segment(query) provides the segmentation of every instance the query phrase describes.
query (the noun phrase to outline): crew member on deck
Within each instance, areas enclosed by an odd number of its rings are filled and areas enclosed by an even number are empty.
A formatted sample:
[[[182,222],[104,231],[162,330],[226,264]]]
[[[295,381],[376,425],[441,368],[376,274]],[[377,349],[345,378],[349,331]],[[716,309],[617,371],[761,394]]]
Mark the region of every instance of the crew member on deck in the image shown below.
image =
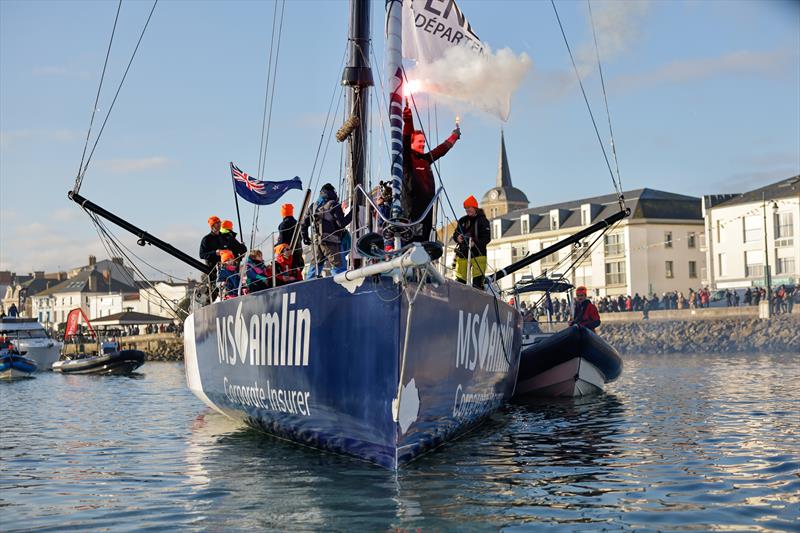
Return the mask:
[[[210,233],[204,236],[200,244],[199,254],[200,258],[204,260],[209,267],[210,272],[209,276],[213,282],[216,278],[214,269],[220,261],[219,253],[225,249],[223,238],[220,233],[221,225],[221,220],[216,216],[211,216],[208,220],[208,224],[210,228]]]
[[[281,286],[303,280],[301,268],[296,267],[293,263],[293,256],[289,247],[287,244],[279,244],[274,248],[275,256],[275,276],[276,286]]]
[[[237,297],[240,283],[240,277],[233,252],[226,250],[220,250],[220,266],[218,278],[218,282],[223,288],[223,298],[226,299]]]
[[[221,225],[220,234],[222,237],[224,248],[231,251],[234,255],[237,262],[239,261],[247,250],[247,248],[237,237],[237,233],[233,229],[233,222],[229,220],[224,220]]]
[[[404,210],[411,221],[417,220],[423,214],[434,197],[436,187],[431,164],[446,154],[454,145],[461,135],[458,125],[447,140],[429,152],[425,152],[426,144],[425,134],[420,130],[415,130],[411,110],[407,104],[403,111],[403,162]],[[419,225],[415,226],[415,234],[411,241],[420,242],[429,241],[433,222],[433,209],[431,209]]]
[[[291,249],[291,243],[298,223],[293,214],[294,209],[292,204],[288,203],[281,206],[281,215],[283,218],[278,228],[279,233],[278,244],[287,244]],[[302,241],[298,233],[293,251],[292,252],[292,262],[294,267],[302,269],[305,265],[303,257],[302,246]]]
[[[452,237],[456,244],[456,280],[462,283],[467,283],[468,260],[471,260],[471,282],[473,286],[480,289],[484,288],[485,274],[487,266],[486,248],[491,239],[491,226],[483,210],[478,207],[478,203],[474,196],[470,196],[462,203],[467,214],[460,218]]]
[[[577,325],[585,327],[593,331],[601,324],[599,313],[596,307],[591,301],[587,299],[587,288],[584,286],[578,286],[575,292],[576,298],[573,314],[573,318],[569,321],[569,325]]]

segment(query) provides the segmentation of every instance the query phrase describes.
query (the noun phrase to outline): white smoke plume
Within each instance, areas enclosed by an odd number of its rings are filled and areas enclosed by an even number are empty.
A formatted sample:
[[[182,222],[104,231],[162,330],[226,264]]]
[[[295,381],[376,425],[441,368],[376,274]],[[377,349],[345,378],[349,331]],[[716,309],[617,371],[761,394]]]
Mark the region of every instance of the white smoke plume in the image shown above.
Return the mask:
[[[453,47],[448,49],[440,59],[428,64],[419,64],[407,74],[409,80],[419,80],[422,84],[422,90],[439,96],[445,101],[465,103],[498,117],[506,122],[510,113],[511,96],[520,85],[532,64],[530,57],[524,53],[517,55],[508,48],[499,49],[495,54],[487,45],[484,54],[478,54],[464,47]]]

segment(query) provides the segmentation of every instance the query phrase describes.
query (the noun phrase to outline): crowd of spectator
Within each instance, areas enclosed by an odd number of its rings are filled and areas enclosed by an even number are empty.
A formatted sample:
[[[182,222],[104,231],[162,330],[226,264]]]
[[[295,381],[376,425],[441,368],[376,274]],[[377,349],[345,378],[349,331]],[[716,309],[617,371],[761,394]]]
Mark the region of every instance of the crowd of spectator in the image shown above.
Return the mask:
[[[690,289],[685,293],[681,291],[664,292],[660,297],[655,293],[642,296],[637,293],[633,295],[606,296],[595,298],[594,301],[600,313],[633,312],[643,312],[646,316],[649,311],[664,310],[696,309],[718,307],[756,306],[768,296],[764,288],[748,288],[744,290],[721,289],[713,293],[707,288]],[[521,304],[525,321],[545,319],[555,322],[565,322],[570,320],[572,311],[566,298],[551,297],[548,295],[535,305]],[[800,287],[780,285],[772,291],[772,313],[777,314],[791,313],[795,303],[800,304]]]

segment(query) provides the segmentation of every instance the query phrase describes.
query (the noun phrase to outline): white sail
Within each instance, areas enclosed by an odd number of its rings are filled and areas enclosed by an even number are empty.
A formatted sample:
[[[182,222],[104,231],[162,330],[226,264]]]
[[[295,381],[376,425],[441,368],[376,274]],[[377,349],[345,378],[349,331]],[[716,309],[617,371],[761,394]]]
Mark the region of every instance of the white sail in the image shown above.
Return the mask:
[[[493,52],[487,43],[480,40],[465,15],[454,0],[446,0],[438,2],[427,0],[405,0],[403,12],[403,58],[417,61],[415,68],[408,74],[408,78],[420,81],[424,92],[434,94],[461,107],[465,103],[472,108],[479,109],[496,116],[504,121],[508,119],[512,94],[520,85],[532,63],[527,54],[516,55],[512,50],[505,48]]]

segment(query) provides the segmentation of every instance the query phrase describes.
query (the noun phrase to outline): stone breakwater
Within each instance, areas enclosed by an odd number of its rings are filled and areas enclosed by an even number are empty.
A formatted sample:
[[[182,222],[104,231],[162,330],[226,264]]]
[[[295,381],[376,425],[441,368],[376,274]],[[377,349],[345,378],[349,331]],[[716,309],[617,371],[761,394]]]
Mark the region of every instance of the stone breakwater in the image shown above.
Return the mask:
[[[800,318],[796,314],[791,316],[782,315],[766,320],[751,318],[724,318],[713,320],[692,320],[623,322],[605,323],[598,329],[598,333],[621,353],[648,353],[652,354],[673,353],[731,353],[752,352],[793,353],[800,354]]]

